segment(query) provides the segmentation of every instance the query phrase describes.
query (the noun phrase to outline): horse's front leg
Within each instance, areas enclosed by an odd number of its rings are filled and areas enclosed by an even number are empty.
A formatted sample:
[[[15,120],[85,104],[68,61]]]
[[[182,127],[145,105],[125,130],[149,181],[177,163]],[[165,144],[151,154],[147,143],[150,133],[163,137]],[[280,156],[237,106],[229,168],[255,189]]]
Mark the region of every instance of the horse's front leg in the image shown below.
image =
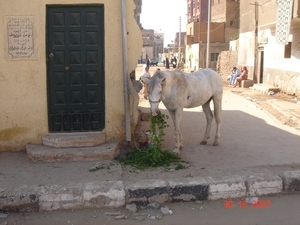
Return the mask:
[[[173,120],[174,125],[175,143],[175,147],[173,151],[174,153],[179,154],[181,149],[183,145],[183,140],[180,128],[182,115],[183,110],[182,109],[179,109],[170,111],[169,112]]]
[[[206,145],[207,143],[208,138],[209,140],[209,136],[211,128],[213,116],[212,112],[210,108],[210,100],[203,105],[202,106],[204,112],[206,117],[206,121],[207,123],[205,133],[203,139],[200,143],[202,145]]]

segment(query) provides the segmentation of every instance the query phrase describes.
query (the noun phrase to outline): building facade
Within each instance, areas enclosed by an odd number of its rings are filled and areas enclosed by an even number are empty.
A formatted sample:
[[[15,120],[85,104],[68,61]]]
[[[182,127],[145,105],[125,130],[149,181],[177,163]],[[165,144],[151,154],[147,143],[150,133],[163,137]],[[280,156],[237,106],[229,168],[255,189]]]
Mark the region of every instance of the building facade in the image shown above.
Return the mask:
[[[155,31],[152,29],[142,29],[143,45],[142,54],[139,60],[141,64],[142,63],[144,63],[148,60],[146,59],[154,59],[152,58],[160,59],[162,54],[163,54],[164,39],[164,35],[163,33],[159,33]]]
[[[211,3],[210,13],[211,13],[209,49],[208,66],[209,68],[216,69],[218,56],[221,52],[229,49],[229,42],[237,37],[239,30],[239,1],[229,0],[212,0]],[[208,11],[209,13],[208,0],[188,0],[188,18],[189,24],[187,25],[186,54],[186,66],[193,70],[206,67],[207,43]],[[198,54],[195,55],[196,47],[198,45]]]
[[[136,8],[134,10],[134,16],[138,25],[139,25],[140,29],[142,29],[142,26],[140,22],[140,16],[142,12],[142,0],[134,0],[134,1]]]
[[[52,133],[92,132],[97,131],[104,133],[106,140],[124,141],[126,128],[123,124],[125,119],[123,62],[122,51],[122,32],[121,19],[122,6],[120,1],[102,0],[31,0],[29,5],[28,0],[12,0],[10,1],[0,1],[0,45],[4,51],[0,55],[0,116],[0,151],[24,151],[27,143],[42,144],[42,136]],[[136,21],[134,13],[136,6],[133,1],[126,1],[126,13],[128,61],[128,73],[136,68],[136,61],[140,55],[142,44],[141,31]],[[131,122],[137,121],[137,111],[138,97],[137,93],[132,93],[129,98],[131,102],[136,102],[136,107],[131,109],[130,114],[135,115]],[[133,133],[134,123],[131,128]]]
[[[300,76],[298,66],[300,62],[300,50],[299,46],[300,34],[300,7],[299,0],[278,1],[273,0],[254,2],[249,0],[241,1],[240,14],[240,28],[239,41],[238,64],[247,66],[250,72],[249,75],[256,83],[262,83],[279,87],[282,91],[292,95],[300,96]]]
[[[188,0],[187,3],[187,15],[188,23],[197,22],[207,22],[208,16],[208,1],[198,0]]]
[[[163,52],[164,50],[164,33],[160,33],[156,32],[154,34],[154,58],[159,59],[157,60],[161,61]]]

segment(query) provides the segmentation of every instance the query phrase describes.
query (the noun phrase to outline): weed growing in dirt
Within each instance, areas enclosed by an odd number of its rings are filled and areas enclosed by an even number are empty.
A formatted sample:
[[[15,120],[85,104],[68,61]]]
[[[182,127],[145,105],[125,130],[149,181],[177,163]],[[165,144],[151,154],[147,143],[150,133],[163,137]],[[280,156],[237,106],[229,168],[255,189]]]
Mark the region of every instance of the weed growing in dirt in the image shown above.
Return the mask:
[[[177,170],[186,168],[187,167],[181,163],[188,163],[182,160],[181,160],[179,156],[170,151],[166,150],[162,150],[161,144],[163,140],[164,132],[164,128],[168,127],[166,120],[169,116],[162,114],[160,111],[157,116],[150,116],[151,125],[150,126],[150,135],[149,145],[147,148],[137,149],[133,152],[128,154],[126,158],[119,158],[120,162],[125,165],[129,165],[137,169],[144,170],[148,168],[163,167],[168,167],[175,164]]]
[[[89,169],[89,172],[93,172],[104,169],[110,170],[110,166],[114,166],[116,164],[111,162],[109,165],[98,163],[96,165]]]

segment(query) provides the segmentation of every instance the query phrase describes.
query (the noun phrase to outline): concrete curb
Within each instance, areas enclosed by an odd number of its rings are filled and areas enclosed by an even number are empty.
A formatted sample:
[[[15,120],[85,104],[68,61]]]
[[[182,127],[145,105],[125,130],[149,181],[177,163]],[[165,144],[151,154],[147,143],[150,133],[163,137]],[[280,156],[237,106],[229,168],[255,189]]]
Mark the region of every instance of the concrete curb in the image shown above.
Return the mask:
[[[205,200],[227,199],[276,194],[280,194],[300,192],[300,170],[295,171],[285,171],[277,176],[272,176],[261,173],[247,176],[242,176],[236,175],[219,178],[214,178],[210,177],[204,178],[200,177],[171,179],[163,180],[144,180],[134,183],[119,181],[112,181],[94,182],[83,184],[76,183],[65,186],[56,185],[48,186],[22,186],[12,190],[0,189],[0,210],[5,211],[33,210],[38,211],[47,211],[65,209],[100,208],[106,207],[115,208],[122,207],[127,204],[134,203],[138,205],[145,205],[152,202],[162,203],[171,202]]]

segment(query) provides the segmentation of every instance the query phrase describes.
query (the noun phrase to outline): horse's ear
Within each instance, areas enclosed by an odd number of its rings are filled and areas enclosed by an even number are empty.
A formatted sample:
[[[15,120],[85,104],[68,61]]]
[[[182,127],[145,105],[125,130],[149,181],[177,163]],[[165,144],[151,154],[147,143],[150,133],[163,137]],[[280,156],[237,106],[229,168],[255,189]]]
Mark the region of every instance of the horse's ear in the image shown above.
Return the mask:
[[[166,78],[161,78],[161,84],[164,84],[166,80]]]
[[[140,78],[140,79],[143,83],[147,83],[147,85],[150,81],[150,79],[143,77]]]

